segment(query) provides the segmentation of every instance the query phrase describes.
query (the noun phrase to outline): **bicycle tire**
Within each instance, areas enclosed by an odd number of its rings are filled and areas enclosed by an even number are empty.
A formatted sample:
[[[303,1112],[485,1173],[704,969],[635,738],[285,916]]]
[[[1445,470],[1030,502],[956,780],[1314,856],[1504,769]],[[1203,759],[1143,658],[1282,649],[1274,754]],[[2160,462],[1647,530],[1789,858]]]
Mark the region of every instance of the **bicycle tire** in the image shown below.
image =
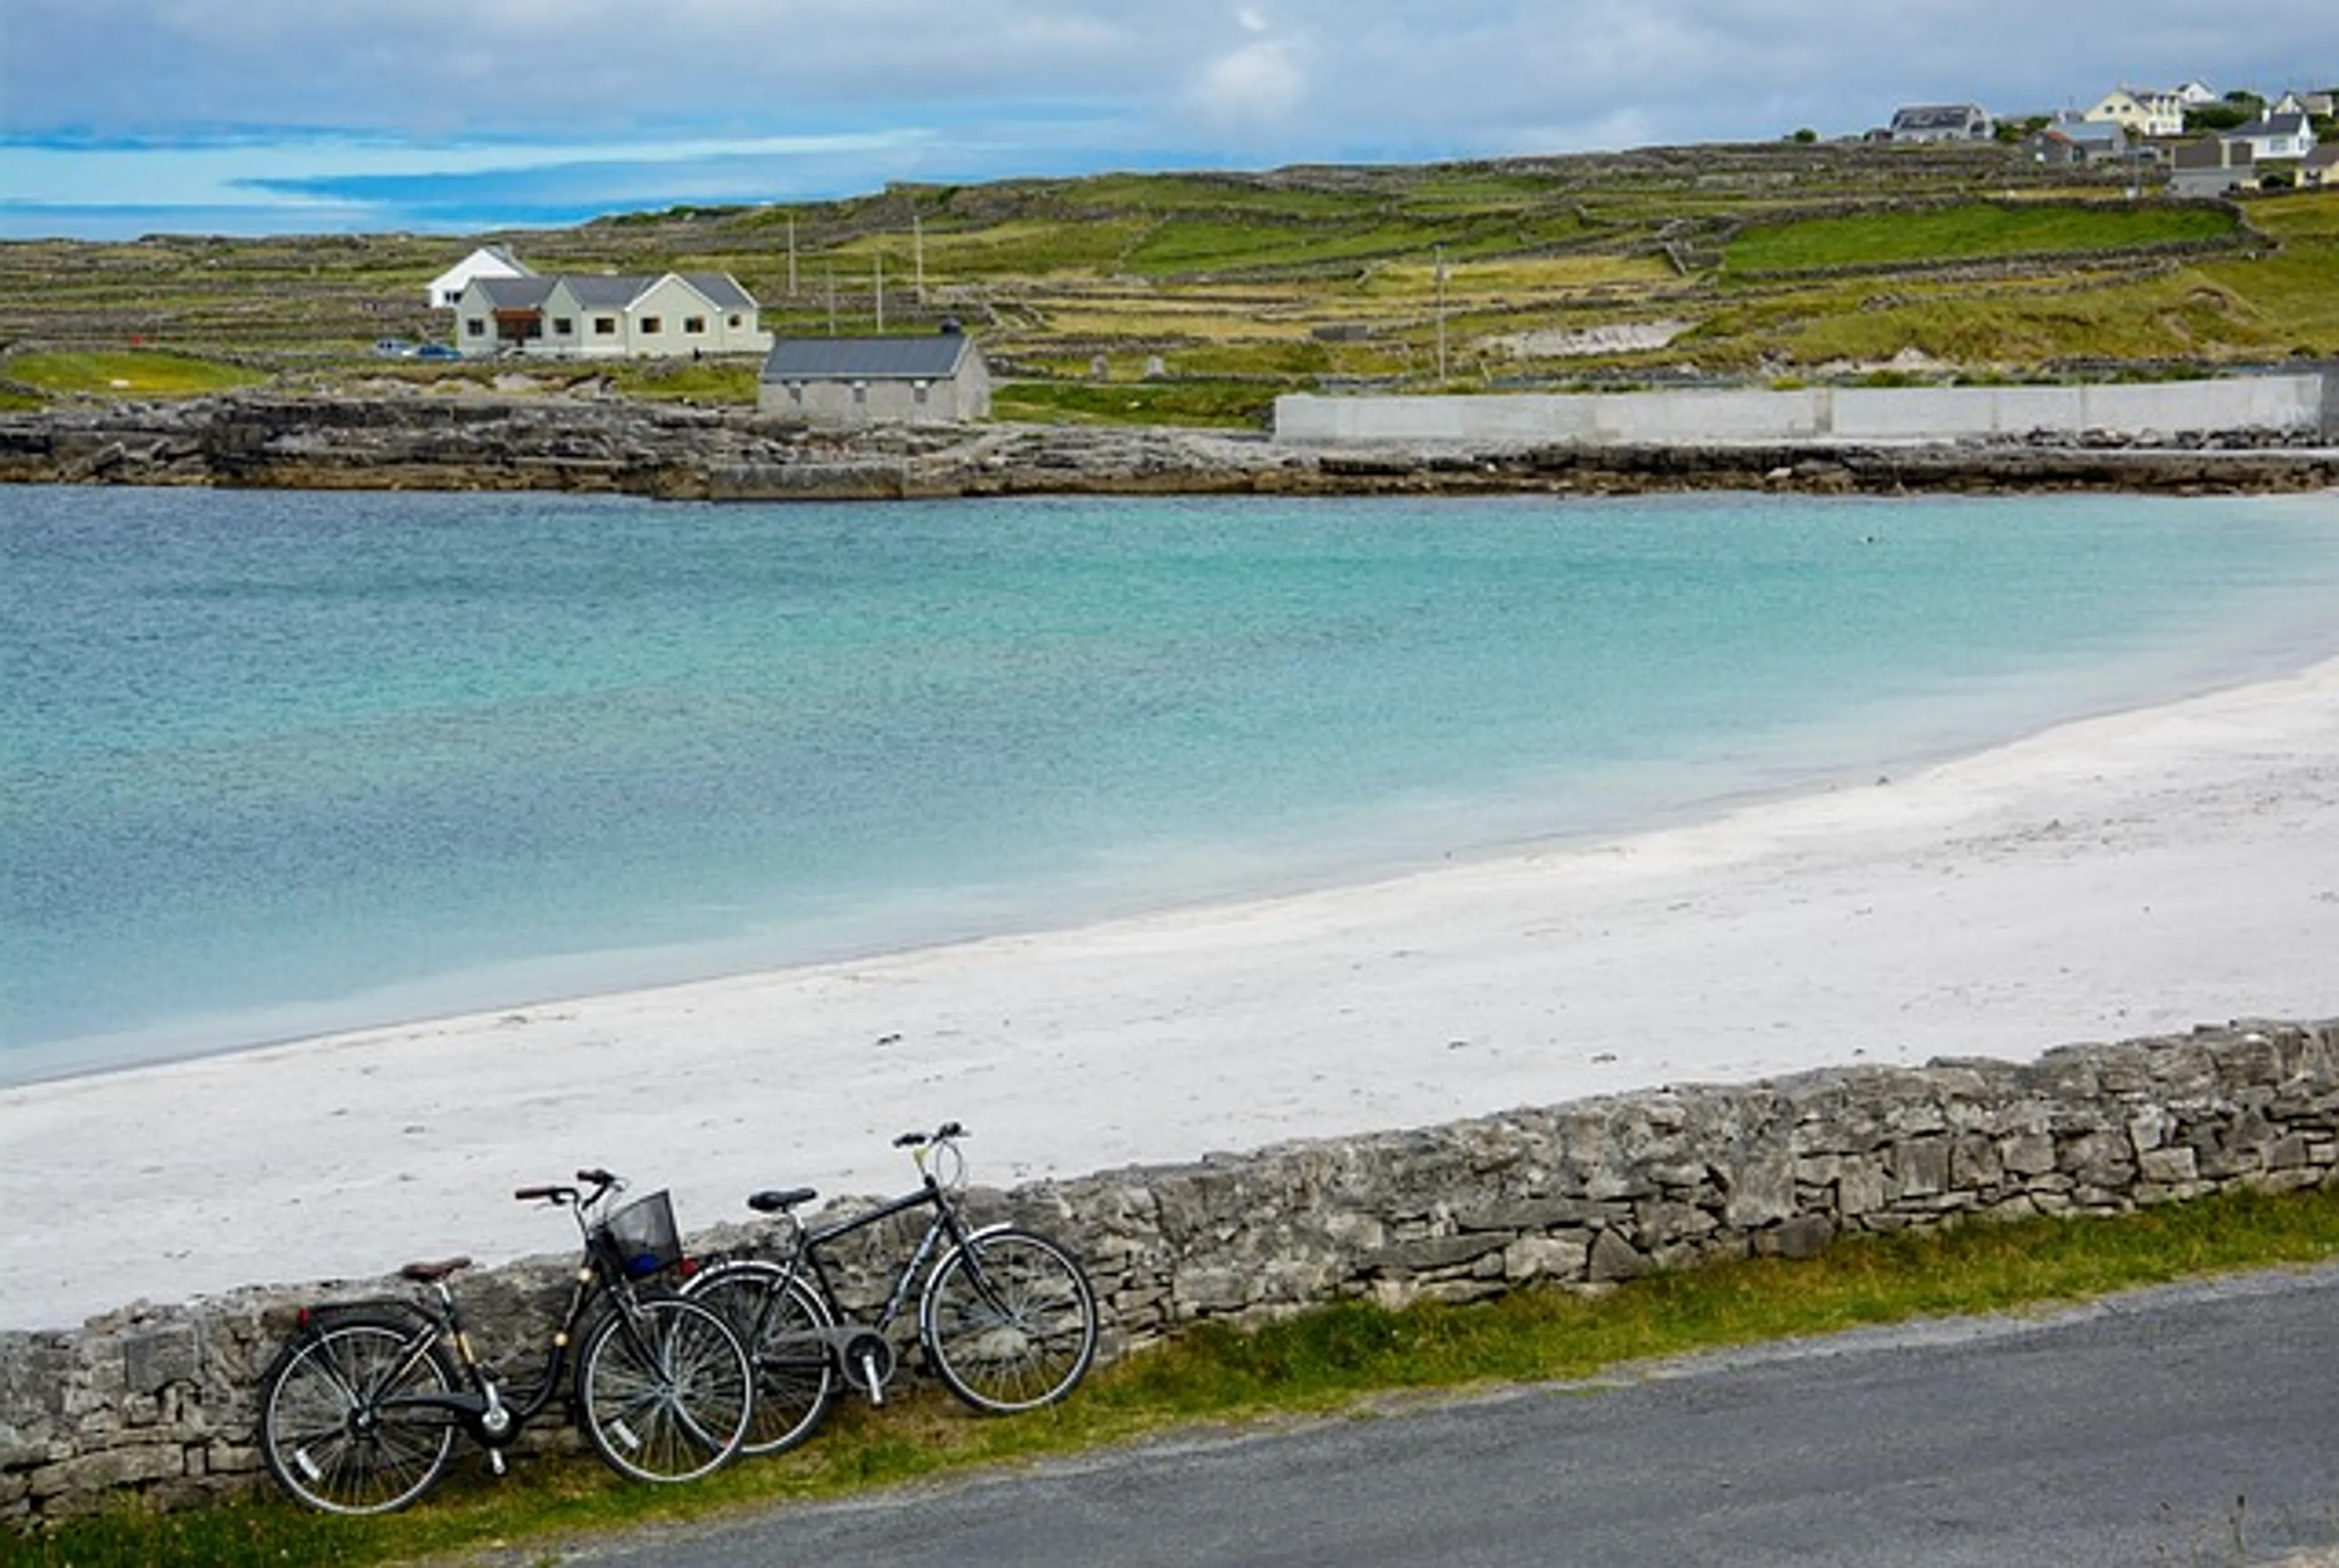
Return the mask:
[[[260,1435],[263,1462],[273,1480],[301,1504],[321,1512],[353,1515],[388,1513],[405,1507],[430,1489],[449,1464],[459,1418],[449,1407],[409,1405],[403,1401],[450,1395],[458,1386],[458,1371],[437,1341],[416,1347],[417,1319],[387,1314],[340,1316],[300,1333],[278,1352],[262,1382]]]
[[[802,1444],[818,1429],[836,1396],[839,1380],[827,1335],[834,1317],[822,1297],[800,1274],[770,1261],[746,1260],[717,1266],[692,1277],[683,1294],[721,1313],[747,1350],[755,1370],[755,1411],[741,1452],[751,1455],[776,1454]]]
[[[1093,1361],[1098,1343],[1098,1315],[1093,1290],[1082,1268],[1064,1248],[1043,1236],[1020,1229],[1003,1228],[976,1234],[945,1257],[930,1277],[921,1297],[918,1320],[930,1366],[956,1396],[980,1411],[1005,1414],[1032,1409],[1061,1400],[1078,1386]]]
[[[587,1438],[600,1457],[621,1474],[637,1480],[662,1484],[689,1481],[711,1474],[737,1455],[753,1413],[753,1375],[745,1347],[719,1314],[677,1296],[657,1296],[609,1310],[587,1334],[576,1373],[576,1407]]]

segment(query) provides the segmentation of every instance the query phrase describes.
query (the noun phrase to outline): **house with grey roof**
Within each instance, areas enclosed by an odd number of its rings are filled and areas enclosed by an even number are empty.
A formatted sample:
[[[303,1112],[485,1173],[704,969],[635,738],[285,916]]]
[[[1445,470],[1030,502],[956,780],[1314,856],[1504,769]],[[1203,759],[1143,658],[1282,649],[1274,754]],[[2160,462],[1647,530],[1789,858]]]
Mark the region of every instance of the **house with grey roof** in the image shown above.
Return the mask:
[[[503,354],[556,357],[678,357],[766,351],[773,340],[760,326],[758,302],[727,273],[667,273],[653,276],[556,275],[548,277],[475,279],[458,300],[455,346],[468,357]]]
[[[2022,147],[2034,162],[2055,167],[2080,167],[2117,163],[2126,158],[2133,145],[2128,129],[2118,121],[2088,119],[2076,114],[2057,114],[2048,124],[2023,142]]]
[[[761,375],[758,406],[761,412],[830,424],[951,423],[988,418],[992,398],[990,372],[980,347],[953,322],[945,322],[940,333],[918,337],[840,337],[783,339],[773,343]]]
[[[2224,134],[2226,140],[2248,143],[2253,158],[2258,163],[2304,158],[2315,149],[2316,136],[2309,117],[2301,112],[2265,113]]]
[[[533,271],[505,245],[492,244],[479,248],[433,280],[428,287],[428,301],[433,309],[454,309],[465,288],[476,278],[522,278],[534,276]]]
[[[2256,173],[2250,145],[2245,141],[2212,135],[2176,146],[2171,161],[2167,194],[2178,197],[2216,197],[2255,187]]]
[[[2339,142],[2320,143],[2300,164],[2298,177],[2301,187],[2339,189]]]
[[[1893,144],[1986,141],[1992,135],[1993,126],[1990,118],[1976,104],[1961,104],[1903,106],[1895,112],[1887,135]]]

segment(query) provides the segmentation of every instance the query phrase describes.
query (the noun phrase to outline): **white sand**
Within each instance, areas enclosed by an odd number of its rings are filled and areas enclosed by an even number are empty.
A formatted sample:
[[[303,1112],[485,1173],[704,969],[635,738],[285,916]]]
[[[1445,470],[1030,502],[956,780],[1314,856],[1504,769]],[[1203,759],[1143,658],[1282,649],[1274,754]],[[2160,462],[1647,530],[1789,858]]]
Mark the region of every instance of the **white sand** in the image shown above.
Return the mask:
[[[736,1217],[751,1187],[808,1182],[829,1193],[895,1191],[910,1175],[890,1136],[953,1117],[970,1126],[974,1178],[995,1185],[1347,1132],[1412,1126],[1667,1082],[1742,1080],[1802,1068],[1973,1054],[2023,1060],[2069,1040],[2124,1039],[2245,1017],[2339,1016],[2339,661],[2292,679],[2070,727],[1908,778],[1759,807],[1701,825],[1321,893],[392,1029],[0,1093],[0,1327],[58,1326],[142,1297],[169,1300],[255,1283],[379,1275],[410,1258],[464,1251],[486,1260],[568,1247],[566,1220],[510,1200],[509,1188],[599,1163],[675,1191],[686,1226]]]

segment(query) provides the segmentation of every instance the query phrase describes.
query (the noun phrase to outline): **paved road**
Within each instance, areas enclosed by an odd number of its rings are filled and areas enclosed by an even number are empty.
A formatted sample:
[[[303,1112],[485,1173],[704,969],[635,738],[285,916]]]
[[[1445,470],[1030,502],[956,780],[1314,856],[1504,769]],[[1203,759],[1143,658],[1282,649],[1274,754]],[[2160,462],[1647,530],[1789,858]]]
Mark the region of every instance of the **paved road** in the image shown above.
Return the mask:
[[[1157,1445],[1013,1476],[894,1494],[866,1503],[782,1510],[748,1523],[611,1544],[590,1557],[597,1564],[822,1564],[825,1568],[1464,1568],[1563,1563],[1619,1568],[1795,1564],[1800,1568],[2133,1568],[2137,1565],[2339,1563],[2339,1267],[2147,1292],[2049,1318],[1964,1322],[1845,1336],[1674,1364],[1603,1388],[1541,1388],[1271,1434]]]

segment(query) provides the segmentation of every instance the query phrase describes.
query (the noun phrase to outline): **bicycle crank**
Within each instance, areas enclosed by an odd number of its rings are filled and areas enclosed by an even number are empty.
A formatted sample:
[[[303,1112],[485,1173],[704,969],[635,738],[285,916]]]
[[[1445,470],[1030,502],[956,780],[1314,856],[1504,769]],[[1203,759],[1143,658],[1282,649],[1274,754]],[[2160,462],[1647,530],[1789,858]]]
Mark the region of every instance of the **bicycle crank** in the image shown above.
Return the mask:
[[[826,1336],[847,1379],[862,1386],[874,1405],[883,1405],[884,1386],[891,1381],[896,1367],[897,1355],[891,1342],[874,1328],[848,1323],[829,1330]]]

